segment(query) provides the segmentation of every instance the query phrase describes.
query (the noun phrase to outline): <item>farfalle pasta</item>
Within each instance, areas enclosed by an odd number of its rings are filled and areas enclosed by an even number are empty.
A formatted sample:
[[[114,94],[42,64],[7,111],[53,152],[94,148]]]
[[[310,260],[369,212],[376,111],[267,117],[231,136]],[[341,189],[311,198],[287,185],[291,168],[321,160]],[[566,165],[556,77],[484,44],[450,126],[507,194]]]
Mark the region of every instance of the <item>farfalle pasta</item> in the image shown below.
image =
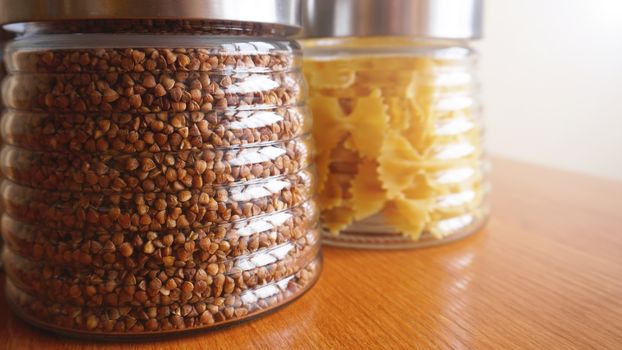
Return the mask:
[[[440,48],[412,47],[412,41],[395,38],[354,38],[340,39],[349,54],[335,54],[327,58],[327,49],[321,40],[307,40],[304,44],[307,55],[304,64],[304,72],[309,85],[309,103],[314,117],[313,134],[317,144],[318,195],[326,243],[362,247],[403,247],[424,245],[443,240],[461,237],[481,226],[487,214],[486,195],[488,188],[485,173],[486,163],[482,145],[482,131],[476,81],[473,76],[473,53],[465,48],[448,47]],[[400,47],[399,54],[389,54],[390,50],[376,50],[362,54],[366,47]]]

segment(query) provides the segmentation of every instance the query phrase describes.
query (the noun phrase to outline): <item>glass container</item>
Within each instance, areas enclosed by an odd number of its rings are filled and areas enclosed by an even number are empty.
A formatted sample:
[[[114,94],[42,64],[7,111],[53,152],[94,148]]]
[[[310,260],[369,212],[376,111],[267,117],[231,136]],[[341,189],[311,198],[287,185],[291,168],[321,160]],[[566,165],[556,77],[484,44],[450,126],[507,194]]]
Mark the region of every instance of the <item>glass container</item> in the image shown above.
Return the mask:
[[[5,31],[0,28],[0,82],[5,77],[6,71],[3,58],[3,53],[4,43],[12,38],[12,33],[8,31]],[[3,110],[3,105],[2,98],[0,95],[0,110]],[[3,244],[3,240],[0,235],[0,251],[2,250]],[[0,202],[0,215],[2,214],[3,208],[2,204]],[[0,269],[2,268],[3,264],[0,258]],[[0,181],[2,180],[3,176],[0,171]],[[3,142],[0,135],[0,147]]]
[[[1,86],[5,106],[0,130],[6,143],[0,154],[0,169],[7,175],[0,188],[0,198],[6,210],[0,224],[6,243],[2,256],[7,268],[6,296],[15,313],[34,325],[70,336],[109,339],[133,339],[212,328],[260,315],[296,299],[313,285],[321,270],[319,212],[314,198],[315,184],[314,148],[299,45],[289,37],[299,29],[298,1],[265,1],[260,5],[251,0],[169,1],[51,1],[42,14],[35,0],[15,1],[1,0],[1,23],[24,23],[25,33],[5,47],[8,73]]]
[[[304,70],[310,89],[309,105],[314,115],[313,133],[317,143],[319,205],[326,244],[357,248],[402,248],[421,247],[455,240],[475,232],[483,226],[488,214],[487,195],[489,191],[486,154],[482,146],[483,130],[476,65],[478,56],[469,41],[481,36],[481,0],[451,0],[339,1],[309,0],[305,9]]]

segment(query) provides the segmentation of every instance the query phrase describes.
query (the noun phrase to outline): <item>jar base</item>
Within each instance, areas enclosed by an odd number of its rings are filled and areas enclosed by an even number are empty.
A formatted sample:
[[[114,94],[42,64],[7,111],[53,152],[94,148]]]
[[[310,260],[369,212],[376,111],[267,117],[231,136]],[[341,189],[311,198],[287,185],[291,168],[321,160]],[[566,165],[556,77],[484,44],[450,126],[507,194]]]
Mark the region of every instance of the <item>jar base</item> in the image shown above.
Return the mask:
[[[59,326],[43,321],[32,316],[34,310],[28,310],[18,305],[15,293],[21,293],[15,288],[5,283],[5,292],[8,305],[15,315],[30,325],[37,328],[70,338],[94,341],[109,342],[121,341],[126,342],[138,342],[157,339],[179,337],[192,335],[230,327],[240,323],[250,321],[270,314],[288,305],[302,296],[316,284],[322,271],[323,265],[323,257],[321,251],[312,262],[305,268],[311,275],[305,285],[300,289],[291,293],[290,295],[272,305],[262,309],[259,309],[244,316],[220,322],[210,325],[181,329],[177,329],[162,331],[122,332],[93,332]],[[283,296],[288,293],[282,292],[279,295]]]
[[[377,250],[394,250],[424,248],[448,243],[460,240],[481,231],[486,224],[489,216],[485,214],[482,218],[443,238],[439,239],[434,237],[428,232],[424,232],[419,240],[414,241],[398,233],[388,233],[376,232],[372,233],[354,232],[341,232],[337,235],[334,235],[324,229],[322,239],[322,243],[327,246],[332,246],[342,248]]]

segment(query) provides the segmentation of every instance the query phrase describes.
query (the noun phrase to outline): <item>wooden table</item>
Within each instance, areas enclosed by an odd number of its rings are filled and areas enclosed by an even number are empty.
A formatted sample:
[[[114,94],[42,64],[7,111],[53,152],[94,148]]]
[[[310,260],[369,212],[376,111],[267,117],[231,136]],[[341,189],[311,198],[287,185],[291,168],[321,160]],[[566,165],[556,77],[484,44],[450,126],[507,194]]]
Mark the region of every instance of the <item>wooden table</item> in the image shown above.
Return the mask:
[[[233,349],[258,348],[272,349],[367,349],[384,348],[399,349],[622,349],[622,183],[604,180],[503,160],[495,160],[493,179],[493,215],[485,231],[450,245],[411,251],[361,251],[326,248],[324,273],[317,285],[303,297],[276,313],[232,328],[181,338],[125,345],[137,349]],[[0,349],[46,349],[93,349],[99,344],[62,338],[31,328],[10,313],[2,297],[0,304]],[[105,348],[122,348],[120,344],[103,344]]]

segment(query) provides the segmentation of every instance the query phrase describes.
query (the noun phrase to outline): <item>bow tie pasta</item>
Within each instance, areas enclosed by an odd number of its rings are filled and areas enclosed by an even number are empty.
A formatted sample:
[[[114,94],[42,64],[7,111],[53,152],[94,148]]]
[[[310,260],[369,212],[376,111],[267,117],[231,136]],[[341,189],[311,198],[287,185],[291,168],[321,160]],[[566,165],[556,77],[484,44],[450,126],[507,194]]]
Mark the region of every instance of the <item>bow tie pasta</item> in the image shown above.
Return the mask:
[[[376,234],[397,235],[411,241],[426,239],[442,239],[476,222],[485,215],[485,195],[487,188],[484,173],[485,165],[481,142],[482,131],[479,118],[479,106],[475,97],[477,86],[465,73],[465,63],[439,58],[420,56],[358,56],[328,60],[317,60],[306,58],[304,69],[310,88],[310,106],[314,116],[313,132],[317,145],[317,168],[319,175],[319,200],[324,228],[336,239],[345,234]]]

